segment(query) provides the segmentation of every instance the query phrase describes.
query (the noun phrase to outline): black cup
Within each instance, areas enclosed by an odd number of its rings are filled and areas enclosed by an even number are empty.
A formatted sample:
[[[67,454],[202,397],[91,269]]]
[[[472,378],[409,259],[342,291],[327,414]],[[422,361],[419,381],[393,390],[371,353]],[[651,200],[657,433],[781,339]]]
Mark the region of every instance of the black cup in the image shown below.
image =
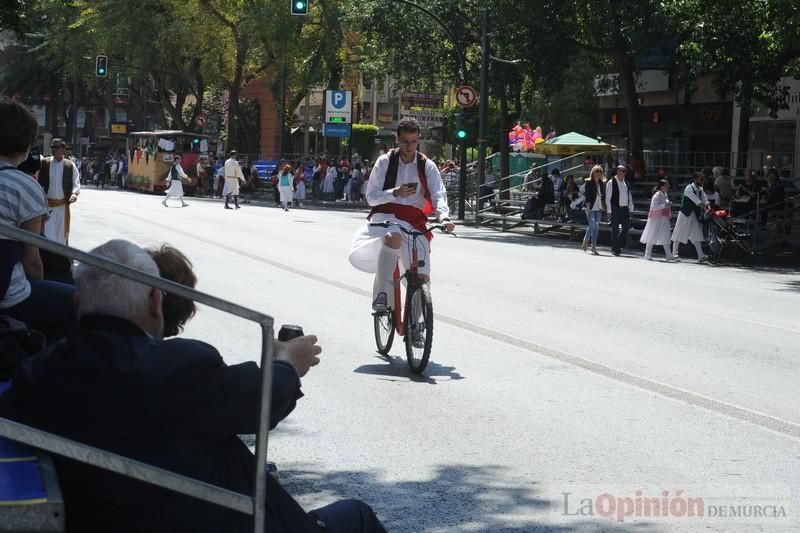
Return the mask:
[[[278,341],[287,341],[297,337],[303,336],[304,334],[302,327],[297,325],[282,325],[278,335]]]

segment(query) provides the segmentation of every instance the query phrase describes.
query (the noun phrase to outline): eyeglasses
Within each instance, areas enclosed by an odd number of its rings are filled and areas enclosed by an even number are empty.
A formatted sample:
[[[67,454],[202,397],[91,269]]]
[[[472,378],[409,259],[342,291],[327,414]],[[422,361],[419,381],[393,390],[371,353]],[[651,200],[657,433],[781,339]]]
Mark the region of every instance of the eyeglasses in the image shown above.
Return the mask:
[[[623,169],[617,169],[617,172],[620,173],[620,172],[622,173],[626,173],[627,171]]]
[[[413,146],[419,143],[419,139],[414,139],[416,140],[398,140],[398,144],[404,146]]]

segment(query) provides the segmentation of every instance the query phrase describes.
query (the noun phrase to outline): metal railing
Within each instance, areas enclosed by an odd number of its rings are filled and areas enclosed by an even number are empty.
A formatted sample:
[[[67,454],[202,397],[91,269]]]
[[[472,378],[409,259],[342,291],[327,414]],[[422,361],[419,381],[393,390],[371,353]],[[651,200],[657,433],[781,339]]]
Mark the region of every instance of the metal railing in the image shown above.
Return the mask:
[[[272,368],[274,357],[274,321],[272,317],[185,286],[43,238],[15,227],[0,225],[0,235],[70,258],[144,284],[240,317],[258,323],[262,332],[260,399],[256,440],[254,483],[252,496],[236,492],[62,437],[0,417],[0,436],[62,456],[193,497],[253,516],[255,533],[262,533],[265,528],[266,488],[266,465],[271,404]]]
[[[585,169],[586,165],[585,161],[586,153],[581,152],[577,154],[572,155],[556,160],[548,161],[534,166],[530,169],[513,174],[501,179],[495,178],[495,184],[504,182],[511,183],[511,179],[517,177],[523,177],[523,181],[517,184],[509,185],[504,188],[496,187],[492,194],[479,195],[477,205],[482,206],[486,203],[495,200],[500,201],[506,192],[510,198],[515,193],[521,193],[530,189],[536,182],[541,183],[542,177],[537,175],[542,171],[547,172],[548,167],[557,166],[561,167],[560,174],[565,175],[571,172],[581,171]],[[476,225],[480,225],[480,215],[493,209],[491,205],[476,210]],[[537,177],[528,179],[528,175],[536,175]],[[566,161],[566,169],[564,164]]]

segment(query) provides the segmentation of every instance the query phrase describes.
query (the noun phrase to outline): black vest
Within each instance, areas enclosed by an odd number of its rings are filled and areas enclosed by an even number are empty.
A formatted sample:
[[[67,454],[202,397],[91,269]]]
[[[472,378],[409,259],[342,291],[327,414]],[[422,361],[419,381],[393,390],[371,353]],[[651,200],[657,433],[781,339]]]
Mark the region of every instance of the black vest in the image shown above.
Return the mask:
[[[63,160],[64,162],[64,167],[62,177],[62,189],[64,194],[64,198],[68,198],[71,196],[73,188],[73,162],[65,157]],[[46,194],[49,192],[50,177],[49,172],[51,162],[53,162],[53,157],[43,159],[42,167],[39,173],[39,184],[43,187]]]
[[[620,191],[618,181],[617,179],[612,177],[611,179],[612,183],[612,192],[611,203],[612,207],[620,207],[619,201]],[[625,182],[626,186],[628,190],[628,206],[630,209],[632,202],[632,198],[630,186],[629,182]]]
[[[699,219],[702,214],[702,207],[696,205],[693,201],[688,198],[684,192],[681,204],[680,211],[682,213],[689,218],[693,214]],[[701,196],[700,190],[693,184],[692,186],[694,191],[696,195],[700,198]]]
[[[386,174],[384,180],[384,185],[383,190],[390,190],[395,188],[399,164],[400,155],[398,149],[393,149],[389,155],[389,162]],[[427,157],[418,151],[416,154],[418,175],[421,185],[424,180],[425,184],[425,188],[427,191],[427,187],[425,171]]]

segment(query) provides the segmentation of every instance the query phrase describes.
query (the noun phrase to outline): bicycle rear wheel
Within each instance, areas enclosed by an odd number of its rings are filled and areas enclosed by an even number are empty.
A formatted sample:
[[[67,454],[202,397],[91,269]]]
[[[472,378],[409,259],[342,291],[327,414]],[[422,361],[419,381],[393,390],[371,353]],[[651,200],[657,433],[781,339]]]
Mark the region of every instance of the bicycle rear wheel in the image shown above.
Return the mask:
[[[392,310],[387,311],[373,313],[374,329],[375,339],[378,353],[387,356],[392,346],[395,331]]]
[[[433,332],[433,314],[432,303],[429,290],[427,285],[420,285],[409,289],[406,300],[405,316],[406,320],[405,341],[406,353],[409,366],[414,373],[422,373],[428,364],[432,344]]]

